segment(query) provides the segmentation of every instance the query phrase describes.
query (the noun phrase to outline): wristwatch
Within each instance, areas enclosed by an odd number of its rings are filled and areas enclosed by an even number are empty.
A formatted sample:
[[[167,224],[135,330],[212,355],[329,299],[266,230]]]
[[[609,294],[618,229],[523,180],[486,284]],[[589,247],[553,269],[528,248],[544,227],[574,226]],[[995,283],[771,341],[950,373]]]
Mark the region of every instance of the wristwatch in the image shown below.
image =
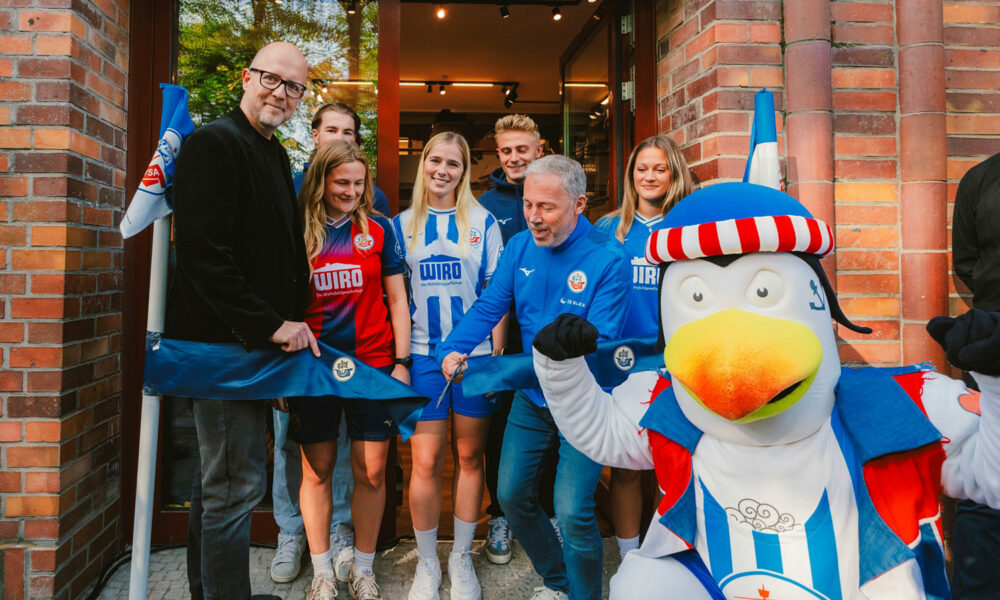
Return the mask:
[[[392,362],[396,365],[401,365],[408,369],[412,368],[413,362],[412,356],[407,356],[403,358],[395,358]]]

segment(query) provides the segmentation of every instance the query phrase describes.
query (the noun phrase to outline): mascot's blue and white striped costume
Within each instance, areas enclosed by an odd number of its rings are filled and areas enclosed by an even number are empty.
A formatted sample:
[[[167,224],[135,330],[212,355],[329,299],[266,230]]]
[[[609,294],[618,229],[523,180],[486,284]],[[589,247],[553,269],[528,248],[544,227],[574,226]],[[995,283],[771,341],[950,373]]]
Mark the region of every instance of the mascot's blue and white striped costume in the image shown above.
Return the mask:
[[[954,361],[976,372],[983,396],[924,367],[841,369],[831,318],[859,332],[843,315],[818,261],[833,250],[832,231],[789,195],[760,185],[734,183],[711,186],[688,196],[667,214],[668,227],[653,234],[647,246],[647,260],[660,266],[660,322],[666,369],[634,374],[609,395],[598,386],[580,355],[591,351],[596,334],[580,318],[563,315],[535,338],[535,370],[559,429],[574,446],[601,464],[632,469],[654,469],[664,496],[641,548],[628,554],[611,583],[612,600],[723,598],[749,600],[950,598],[941,543],[939,492],[1000,507],[1000,379],[990,375],[1000,374],[1000,328],[997,316],[980,312],[934,322],[931,329]]]

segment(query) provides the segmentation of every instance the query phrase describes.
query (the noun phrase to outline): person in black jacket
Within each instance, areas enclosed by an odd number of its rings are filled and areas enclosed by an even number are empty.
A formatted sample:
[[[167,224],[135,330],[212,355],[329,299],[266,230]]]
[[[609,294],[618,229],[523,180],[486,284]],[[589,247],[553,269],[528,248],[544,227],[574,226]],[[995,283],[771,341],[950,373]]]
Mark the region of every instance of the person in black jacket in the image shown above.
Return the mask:
[[[956,195],[953,219],[953,267],[955,274],[973,293],[973,307],[991,312],[1000,311],[1000,154],[997,154],[970,169],[961,179]],[[952,547],[954,569],[951,594],[955,600],[981,600],[1000,598],[1000,572],[996,567],[996,557],[1000,555],[1000,511],[968,500],[958,502]],[[963,373],[967,385],[978,390],[972,378]]]
[[[244,94],[237,109],[197,130],[187,140],[177,158],[173,197],[177,267],[168,302],[165,333],[172,338],[204,342],[237,342],[250,349],[276,345],[291,353],[308,347],[319,357],[316,341],[303,319],[307,298],[309,269],[287,154],[273,132],[291,116],[306,89],[307,65],[302,53],[293,45],[277,41],[262,48],[241,75]],[[201,463],[194,485],[189,519],[188,572],[192,598],[245,600],[250,597],[249,538],[252,510],[266,494],[266,420],[270,412],[265,402],[194,400],[193,409]]]

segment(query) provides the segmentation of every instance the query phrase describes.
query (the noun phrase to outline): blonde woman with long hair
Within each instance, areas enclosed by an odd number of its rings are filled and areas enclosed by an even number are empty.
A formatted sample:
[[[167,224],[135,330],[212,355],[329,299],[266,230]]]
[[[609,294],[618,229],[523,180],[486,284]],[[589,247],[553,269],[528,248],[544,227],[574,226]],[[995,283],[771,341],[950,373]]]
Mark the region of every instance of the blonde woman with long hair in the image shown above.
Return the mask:
[[[336,140],[320,148],[307,171],[299,197],[311,270],[310,297],[305,320],[319,340],[409,384],[410,319],[403,274],[405,266],[389,219],[372,213],[373,185],[366,156],[352,141]],[[336,596],[336,580],[347,581],[356,600],[381,599],[372,566],[385,500],[385,471],[389,442],[397,434],[388,413],[379,403],[364,400],[328,397],[292,399],[289,437],[302,446],[302,475],[299,502],[315,574],[308,600],[328,600]],[[342,410],[347,421],[354,486],[351,512],[355,531],[354,552],[340,551],[335,568],[330,547],[331,478],[336,459],[337,437]]]
[[[633,288],[630,307],[622,333],[623,337],[649,337],[657,335],[658,311],[657,296],[658,268],[649,264],[645,258],[645,244],[652,231],[661,228],[662,219],[674,205],[692,191],[693,183],[688,166],[678,146],[666,136],[658,135],[646,139],[634,148],[627,163],[622,204],[618,210],[601,219],[596,226],[623,243],[633,266]],[[612,508],[612,518],[621,556],[639,545],[642,503],[640,472],[613,468],[610,489]]]
[[[415,180],[411,207],[392,220],[404,250],[409,280],[412,320],[411,350],[413,354],[412,387],[433,400],[445,393],[439,405],[433,401],[424,408],[410,442],[413,456],[408,500],[420,558],[408,600],[437,600],[442,577],[436,547],[438,525],[442,502],[441,479],[448,429],[448,417],[452,418],[452,451],[456,470],[453,485],[454,513],[454,543],[449,559],[450,597],[455,600],[479,600],[481,591],[469,554],[481,507],[484,479],[483,459],[490,419],[497,406],[490,398],[463,395],[460,384],[448,387],[434,356],[436,345],[443,341],[480,295],[498,262],[503,240],[496,219],[477,202],[470,189],[470,152],[466,140],[458,133],[446,132],[433,136],[425,146]],[[495,328],[492,341],[485,338],[470,355],[470,363],[502,346],[502,327]]]

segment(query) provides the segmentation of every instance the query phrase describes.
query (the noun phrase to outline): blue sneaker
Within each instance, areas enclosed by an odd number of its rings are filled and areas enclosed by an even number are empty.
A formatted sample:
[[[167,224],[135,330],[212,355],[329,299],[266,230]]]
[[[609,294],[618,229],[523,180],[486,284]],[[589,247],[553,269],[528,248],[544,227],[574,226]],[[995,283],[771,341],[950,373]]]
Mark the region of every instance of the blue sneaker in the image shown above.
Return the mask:
[[[510,530],[506,519],[502,516],[489,520],[489,531],[485,545],[485,553],[488,560],[493,564],[502,565],[509,563],[512,557]]]

